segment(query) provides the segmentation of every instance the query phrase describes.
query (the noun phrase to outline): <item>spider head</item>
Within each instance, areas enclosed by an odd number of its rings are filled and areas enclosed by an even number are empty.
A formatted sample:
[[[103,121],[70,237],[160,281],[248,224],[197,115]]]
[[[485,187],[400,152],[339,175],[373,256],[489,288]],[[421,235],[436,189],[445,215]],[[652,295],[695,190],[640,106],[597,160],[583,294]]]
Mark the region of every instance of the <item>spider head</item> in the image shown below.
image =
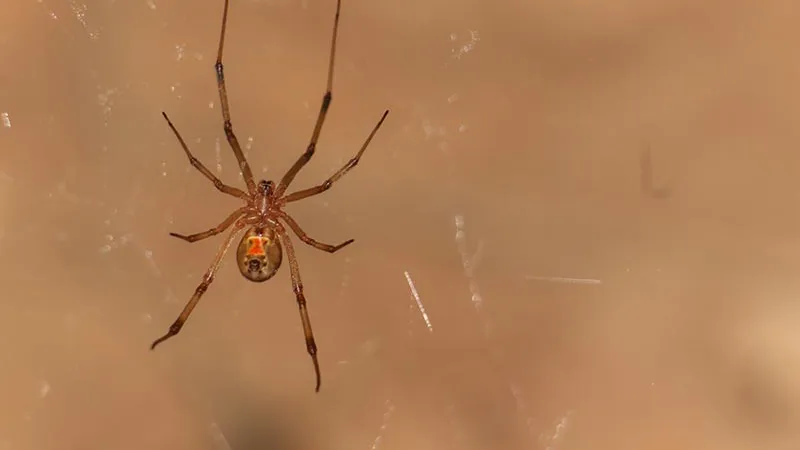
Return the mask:
[[[261,180],[258,185],[259,192],[263,195],[265,196],[269,196],[274,190],[274,182],[270,180]]]
[[[269,228],[252,227],[244,234],[237,248],[237,265],[242,275],[249,280],[255,282],[264,282],[271,278],[277,271],[282,261],[282,248],[273,229]]]

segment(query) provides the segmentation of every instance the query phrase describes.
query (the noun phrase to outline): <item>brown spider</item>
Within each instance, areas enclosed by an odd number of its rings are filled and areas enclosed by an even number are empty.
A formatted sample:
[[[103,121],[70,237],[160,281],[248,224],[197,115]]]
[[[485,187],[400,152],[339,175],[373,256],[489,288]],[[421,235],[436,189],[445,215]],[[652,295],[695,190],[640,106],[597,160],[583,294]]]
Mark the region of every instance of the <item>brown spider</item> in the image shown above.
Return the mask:
[[[223,117],[225,135],[237,159],[247,187],[247,192],[225,184],[193,156],[184,140],[166,114],[162,114],[184,150],[192,166],[202,173],[221,192],[242,199],[246,204],[236,210],[217,226],[206,231],[190,235],[169,234],[191,243],[219,234],[233,225],[232,231],[219,248],[213,261],[193,295],[166,334],[152,343],[151,350],[164,341],[178,334],[202,296],[212,282],[222,260],[238,232],[248,227],[238,245],[236,255],[238,268],[243,276],[252,282],[263,282],[274,276],[281,264],[284,246],[289,260],[292,281],[303,326],[307,350],[312,359],[316,376],[316,393],[321,387],[321,378],[316,346],[305,300],[299,269],[291,239],[280,221],[284,221],[303,242],[320,250],[333,253],[353,242],[353,238],[335,246],[319,242],[307,236],[294,219],[282,210],[286,204],[319,194],[327,190],[359,162],[360,158],[390,111],[385,111],[355,156],[321,185],[283,195],[297,174],[313,156],[332,97],[333,71],[341,0],[337,1],[329,61],[326,92],[323,97],[321,108],[307,148],[276,186],[273,181],[261,180],[256,184],[251,170],[233,130],[229,109],[222,59],[229,0],[225,0],[218,54],[215,67]]]

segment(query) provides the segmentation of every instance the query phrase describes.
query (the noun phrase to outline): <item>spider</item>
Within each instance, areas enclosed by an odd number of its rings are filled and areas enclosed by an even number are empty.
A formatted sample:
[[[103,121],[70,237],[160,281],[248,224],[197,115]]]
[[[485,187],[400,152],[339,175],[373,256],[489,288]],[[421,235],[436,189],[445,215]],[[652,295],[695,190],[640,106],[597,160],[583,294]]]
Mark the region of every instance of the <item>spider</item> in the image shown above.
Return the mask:
[[[221,262],[239,232],[246,229],[236,249],[236,260],[240,273],[251,282],[264,282],[273,277],[281,265],[284,249],[289,262],[292,283],[303,327],[307,350],[312,360],[316,377],[316,392],[320,391],[321,377],[316,345],[307,308],[298,264],[293,245],[284,223],[305,243],[319,250],[333,253],[355,241],[350,239],[337,245],[330,245],[315,240],[308,236],[291,216],[283,210],[286,204],[314,196],[326,191],[356,165],[389,113],[385,111],[354,157],[322,184],[286,194],[287,189],[298,173],[312,158],[332,99],[332,85],[341,0],[337,1],[327,73],[327,87],[315,125],[307,148],[276,185],[271,179],[255,182],[253,174],[233,131],[222,62],[229,4],[229,0],[225,0],[217,59],[215,66],[226,138],[237,160],[247,187],[247,192],[222,182],[194,156],[166,113],[162,114],[187,156],[191,165],[212,182],[217,190],[242,200],[244,205],[234,211],[218,225],[206,231],[188,235],[173,233],[169,235],[191,243],[214,236],[233,226],[232,230],[219,248],[214,259],[194,293],[166,334],[153,342],[151,350],[164,341],[178,334],[203,295],[213,281]]]

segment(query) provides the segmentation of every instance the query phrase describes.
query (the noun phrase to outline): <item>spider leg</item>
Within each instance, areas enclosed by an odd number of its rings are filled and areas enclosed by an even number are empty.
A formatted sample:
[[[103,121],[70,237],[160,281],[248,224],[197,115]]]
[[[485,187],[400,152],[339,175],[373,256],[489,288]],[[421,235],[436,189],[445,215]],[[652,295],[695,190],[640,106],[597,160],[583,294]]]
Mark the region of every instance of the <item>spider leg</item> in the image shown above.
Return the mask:
[[[336,12],[334,22],[329,59],[326,90],[322,102],[318,117],[311,136],[310,141],[305,151],[283,177],[280,182],[275,191],[275,197],[281,197],[297,174],[309,161],[313,155],[329,108],[332,100],[332,88],[334,72],[334,64],[340,12],[341,4],[341,0],[337,0]]]
[[[217,59],[215,64],[215,68],[219,93],[221,102],[221,108],[224,121],[224,130],[227,140],[233,151],[237,160],[245,182],[251,194],[255,192],[256,188],[252,172],[233,130],[227,93],[226,84],[224,76],[223,57],[223,50],[226,31],[229,0],[224,0],[224,7]]]
[[[226,219],[217,226],[203,232],[189,235],[184,235],[177,233],[169,232],[171,236],[176,237],[191,243],[214,236],[224,231],[228,228],[240,217],[247,211],[247,207],[241,207],[228,216]]]
[[[310,188],[298,191],[287,195],[282,199],[283,203],[287,203],[299,200],[316,195],[326,191],[338,180],[359,163],[361,157],[367,148],[376,133],[383,123],[390,110],[386,110],[379,121],[374,127],[355,156],[351,159],[340,169],[323,183],[315,187]]]
[[[192,154],[184,140],[165,112],[161,112],[163,116],[184,150],[192,166],[204,175],[208,179],[212,182],[217,189],[222,192],[242,199],[247,200],[248,198],[247,194],[237,188],[225,184],[208,169]]]
[[[300,239],[305,243],[323,251],[334,253],[344,247],[353,242],[354,242],[354,239],[350,239],[335,246],[319,242],[311,238],[306,234],[295,220],[291,216],[281,210],[278,214],[289,226]]]
[[[317,350],[311,324],[306,305],[300,273],[292,242],[285,229],[279,223],[277,229],[280,239],[286,251],[290,267],[291,276],[293,287],[295,293],[303,327],[307,350],[312,360],[316,376],[316,386],[315,391],[319,392],[321,385],[321,373],[317,356]]]
[[[153,342],[150,350],[154,350],[157,345],[178,334],[197,304],[212,282],[222,260],[229,248],[236,235],[246,224],[242,221],[238,221],[228,237],[221,245],[211,265],[205,274],[202,281],[195,291],[195,292],[178,317],[170,327],[166,334]]]

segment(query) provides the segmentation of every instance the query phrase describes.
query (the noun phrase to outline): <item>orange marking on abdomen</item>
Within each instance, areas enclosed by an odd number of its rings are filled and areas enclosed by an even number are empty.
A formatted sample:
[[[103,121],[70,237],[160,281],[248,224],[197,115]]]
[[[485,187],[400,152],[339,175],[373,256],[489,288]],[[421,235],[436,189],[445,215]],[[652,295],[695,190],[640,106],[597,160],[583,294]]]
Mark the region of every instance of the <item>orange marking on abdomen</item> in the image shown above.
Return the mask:
[[[261,238],[257,237],[253,237],[249,239],[250,246],[247,252],[247,256],[262,256],[266,254],[264,247],[264,243],[263,243]]]

